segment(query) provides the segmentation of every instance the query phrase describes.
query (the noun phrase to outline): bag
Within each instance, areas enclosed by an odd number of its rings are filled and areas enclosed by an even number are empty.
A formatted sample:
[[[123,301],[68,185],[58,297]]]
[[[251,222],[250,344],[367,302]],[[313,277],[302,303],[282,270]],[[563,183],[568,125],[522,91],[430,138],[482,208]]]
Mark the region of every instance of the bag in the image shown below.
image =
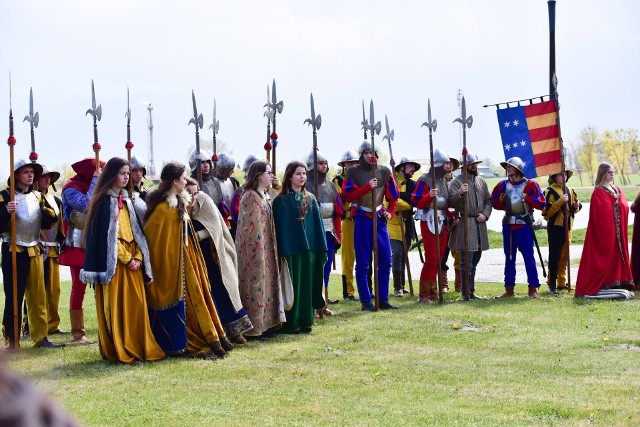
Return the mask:
[[[294,302],[294,293],[292,281],[286,258],[282,257],[281,259],[280,272],[281,291],[283,298],[284,311],[289,311],[292,309]]]

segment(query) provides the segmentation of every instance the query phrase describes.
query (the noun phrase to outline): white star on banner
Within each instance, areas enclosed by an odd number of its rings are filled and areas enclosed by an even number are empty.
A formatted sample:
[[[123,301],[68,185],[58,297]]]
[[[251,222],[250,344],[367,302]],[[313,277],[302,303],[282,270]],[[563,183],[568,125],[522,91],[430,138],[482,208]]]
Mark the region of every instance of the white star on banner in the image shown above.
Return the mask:
[[[519,125],[519,121],[518,120],[514,120],[513,123],[514,126],[518,126]]]
[[[509,128],[510,124],[510,122],[508,121],[504,123],[504,127],[507,128]]]
[[[523,147],[526,146],[526,141],[522,140],[524,141],[521,141],[520,145]]]
[[[511,147],[509,144],[507,144],[504,146],[505,150],[509,151]]]

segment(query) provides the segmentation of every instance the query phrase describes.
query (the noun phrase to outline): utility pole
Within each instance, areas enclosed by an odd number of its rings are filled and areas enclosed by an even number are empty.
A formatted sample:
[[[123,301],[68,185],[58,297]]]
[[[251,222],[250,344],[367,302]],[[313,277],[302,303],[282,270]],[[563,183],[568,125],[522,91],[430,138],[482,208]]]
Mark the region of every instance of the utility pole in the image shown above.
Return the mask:
[[[148,152],[149,178],[151,179],[155,178],[156,174],[155,167],[153,151],[153,129],[152,114],[153,108],[150,102],[146,104],[149,116],[147,122],[149,135],[148,136],[148,140],[149,154]]]

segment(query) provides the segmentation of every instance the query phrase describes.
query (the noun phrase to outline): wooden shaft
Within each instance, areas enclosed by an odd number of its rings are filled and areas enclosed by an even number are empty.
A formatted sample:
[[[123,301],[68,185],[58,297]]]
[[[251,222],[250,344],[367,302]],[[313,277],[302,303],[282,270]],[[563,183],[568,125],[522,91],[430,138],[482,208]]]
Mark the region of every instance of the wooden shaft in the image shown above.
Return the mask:
[[[13,311],[13,340],[15,351],[18,351],[20,346],[19,341],[20,337],[19,330],[20,325],[18,319],[19,315],[18,298],[17,267],[17,246],[16,241],[17,237],[16,222],[16,215],[14,210],[10,215],[11,227],[11,261],[12,271]],[[14,153],[14,148],[12,144],[10,147],[10,199],[15,202],[15,179],[14,168],[15,164]]]

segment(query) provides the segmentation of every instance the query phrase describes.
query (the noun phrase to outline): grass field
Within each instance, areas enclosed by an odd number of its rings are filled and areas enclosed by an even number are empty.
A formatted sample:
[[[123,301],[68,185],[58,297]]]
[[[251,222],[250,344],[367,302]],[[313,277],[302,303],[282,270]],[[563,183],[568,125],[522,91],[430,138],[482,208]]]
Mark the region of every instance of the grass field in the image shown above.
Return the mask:
[[[639,302],[606,302],[577,300],[567,295],[556,298],[542,292],[540,300],[528,300],[524,286],[517,286],[518,297],[510,300],[478,300],[467,303],[455,302],[455,294],[447,295],[446,305],[419,306],[410,298],[390,298],[401,306],[399,311],[364,314],[357,303],[343,301],[331,307],[337,315],[318,321],[310,335],[281,335],[267,341],[255,341],[235,350],[225,360],[207,361],[179,358],[133,367],[101,361],[96,345],[55,350],[31,349],[25,340],[20,353],[6,358],[12,368],[30,377],[86,425],[98,426],[321,425],[410,425],[538,426],[563,425],[637,426],[640,422],[640,365]],[[86,303],[89,337],[96,338],[95,311],[91,290],[87,291]],[[478,284],[479,294],[494,296],[503,292],[500,284]],[[340,298],[338,276],[331,276],[332,298]],[[63,306],[67,306],[69,283],[64,283]],[[68,329],[68,317],[63,309],[63,328]]]

